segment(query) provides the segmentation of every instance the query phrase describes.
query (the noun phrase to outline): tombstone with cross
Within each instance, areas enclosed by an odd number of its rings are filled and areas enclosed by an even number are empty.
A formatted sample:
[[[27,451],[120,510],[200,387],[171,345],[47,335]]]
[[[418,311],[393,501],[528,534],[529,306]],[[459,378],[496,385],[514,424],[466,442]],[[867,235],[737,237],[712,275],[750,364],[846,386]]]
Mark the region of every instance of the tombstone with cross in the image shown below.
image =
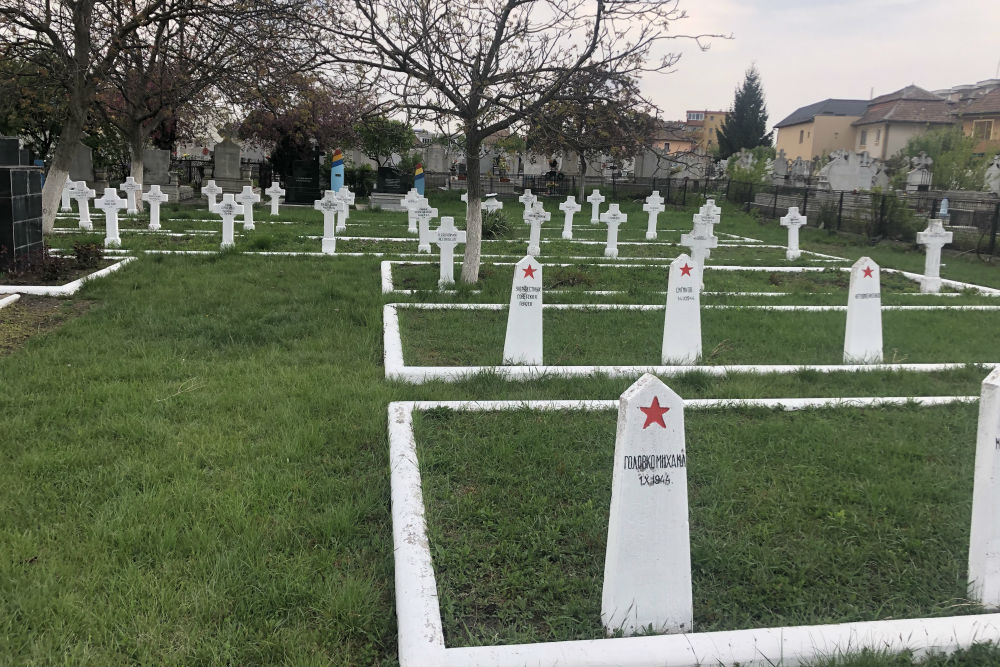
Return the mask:
[[[349,216],[350,207],[355,204],[356,194],[350,190],[349,186],[343,186],[337,193],[342,205],[340,209],[336,227],[336,231],[345,231],[347,227],[347,220]]]
[[[990,165],[986,170],[984,178],[985,188],[989,191],[1000,196],[1000,153],[994,156]]]
[[[323,226],[322,251],[325,254],[334,254],[336,247],[336,238],[335,234],[336,224],[336,217],[342,206],[342,202],[335,192],[331,190],[326,190],[322,198],[314,202],[314,209],[322,212],[324,225]]]
[[[214,209],[218,202],[217,197],[222,194],[222,189],[216,185],[215,180],[208,180],[201,189],[202,195],[208,198],[208,204],[210,212],[214,212]]]
[[[495,213],[503,208],[503,203],[496,199],[496,193],[486,195],[486,200],[482,202],[481,207],[482,210],[489,214]]]
[[[101,198],[95,201],[95,207],[105,212],[106,228],[105,247],[112,247],[116,248],[121,246],[121,240],[119,235],[118,222],[118,211],[127,208],[127,201],[119,197],[115,188],[108,187]]]
[[[421,205],[414,211],[418,222],[418,253],[431,253],[431,232],[429,228],[430,220],[438,216],[438,209],[430,207],[427,198],[422,198]]]
[[[788,236],[786,254],[786,260],[791,261],[796,260],[801,256],[801,252],[799,248],[799,228],[807,224],[807,217],[800,215],[798,207],[789,207],[787,215],[780,218],[780,225],[786,227],[788,231]]]
[[[137,200],[136,194],[142,192],[142,185],[135,181],[134,177],[130,176],[118,187],[126,194],[127,200],[127,214],[134,214],[138,213]]]
[[[525,189],[522,194],[518,199],[524,206],[524,215],[526,216],[538,198],[532,193],[530,189]]]
[[[540,230],[543,223],[551,219],[551,213],[545,211],[542,203],[536,201],[526,215],[526,220],[530,226],[529,239],[527,254],[531,256],[538,256],[540,253]]]
[[[277,216],[279,212],[279,205],[281,197],[285,196],[286,192],[285,190],[281,188],[279,183],[275,181],[264,192],[270,199],[270,214],[273,216]]]
[[[706,200],[705,204],[700,207],[699,213],[705,216],[710,216],[714,219],[712,224],[718,224],[721,217],[721,208],[715,205],[715,200],[710,198]]]
[[[415,188],[411,188],[407,193],[400,201],[400,205],[407,210],[408,233],[418,233],[417,222],[415,211],[420,205],[422,198]]]
[[[61,204],[60,211],[72,211],[71,200],[71,196],[77,184],[67,175],[61,194]]]
[[[243,218],[244,230],[248,231],[256,229],[253,214],[253,205],[261,201],[260,195],[254,192],[253,187],[248,185],[243,187],[241,192],[234,197],[235,201],[243,206]]]
[[[85,181],[77,181],[72,192],[72,198],[77,202],[79,214],[79,228],[88,231],[93,230],[93,225],[90,217],[89,206],[89,200],[96,197],[95,190],[88,188]]]
[[[697,284],[700,289],[704,288],[703,280],[705,261],[710,255],[710,250],[718,246],[718,240],[712,232],[712,225],[709,218],[700,214],[694,214],[695,225],[691,233],[682,235],[680,244],[691,249],[691,259],[696,266],[697,276]]]
[[[597,224],[599,221],[599,214],[600,204],[605,201],[605,197],[600,194],[599,190],[595,189],[586,199],[592,206],[591,224]]]
[[[444,287],[454,283],[454,250],[457,244],[465,244],[467,236],[466,232],[455,228],[454,223],[454,218],[450,216],[442,216],[440,226],[430,233],[431,241],[440,247],[440,271],[439,286]]]
[[[564,225],[561,238],[569,240],[573,239],[573,220],[574,214],[582,210],[582,206],[576,202],[575,197],[570,194],[565,201],[559,205],[559,209],[563,211],[565,215],[564,220]]]
[[[941,282],[940,273],[942,247],[953,241],[953,232],[945,231],[942,219],[929,219],[927,229],[917,233],[916,243],[925,246],[926,252],[924,274],[921,279],[921,293],[940,293]]]
[[[646,235],[646,240],[655,240],[657,237],[657,223],[658,213],[665,211],[664,200],[660,195],[658,191],[653,191],[650,196],[646,198],[643,210],[649,214]]]
[[[150,231],[157,231],[161,228],[160,221],[160,205],[168,201],[168,194],[161,192],[159,184],[155,184],[150,187],[149,191],[141,195],[142,200],[148,203],[150,208],[150,221],[148,227]]]
[[[933,163],[933,159],[924,152],[922,150],[919,155],[910,158],[912,170],[907,173],[906,180],[906,191],[927,190],[932,183],[932,175],[930,169]]]
[[[623,214],[619,209],[619,205],[615,203],[609,206],[608,210],[600,215],[600,221],[608,225],[608,231],[607,242],[604,254],[607,258],[618,258],[618,253],[617,241],[618,239],[618,227],[627,221],[627,215]]]
[[[222,241],[220,246],[223,250],[234,247],[234,225],[235,217],[244,214],[243,206],[235,201],[234,195],[230,193],[226,193],[220,202],[212,207],[211,212],[220,215],[222,219]]]

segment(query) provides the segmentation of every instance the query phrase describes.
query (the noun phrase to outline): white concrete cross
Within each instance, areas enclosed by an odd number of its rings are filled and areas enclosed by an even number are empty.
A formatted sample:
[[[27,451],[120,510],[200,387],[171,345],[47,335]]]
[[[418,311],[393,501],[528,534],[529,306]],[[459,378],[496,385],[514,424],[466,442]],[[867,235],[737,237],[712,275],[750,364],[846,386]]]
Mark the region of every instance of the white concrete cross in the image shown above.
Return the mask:
[[[605,201],[605,197],[600,194],[599,190],[595,189],[586,199],[587,202],[591,203],[592,207],[592,211],[591,220],[592,224],[597,224],[599,221],[599,214],[600,204]]]
[[[702,355],[702,344],[700,314],[700,294],[702,289],[696,261],[682,252],[670,265],[668,276],[668,284],[665,313],[665,320],[661,358],[664,365],[686,365],[696,363]]]
[[[542,312],[543,304],[542,281],[542,265],[531,256],[526,256],[515,265],[503,354],[503,365],[543,365],[543,345]]]
[[[418,253],[431,253],[431,233],[429,227],[429,221],[438,216],[438,209],[430,207],[427,199],[423,199],[420,207],[415,210],[415,214],[418,222]]]
[[[517,200],[524,205],[524,214],[526,215],[533,205],[538,199],[536,195],[532,194],[531,189],[525,189],[522,195]]]
[[[540,230],[543,223],[551,219],[551,213],[545,211],[542,203],[537,200],[526,214],[526,222],[530,225],[529,242],[527,253],[530,256],[536,256],[540,254]]]
[[[992,611],[1000,607],[1000,551],[997,547],[1000,542],[1000,515],[996,512],[1000,502],[1000,368],[996,368],[986,377],[981,386],[975,459],[968,567],[968,581],[971,598]]]
[[[79,228],[85,230],[89,231],[93,229],[93,225],[90,217],[89,208],[89,199],[96,198],[96,191],[88,188],[85,181],[77,181],[72,196],[77,202],[79,214]]]
[[[273,216],[277,216],[279,213],[280,198],[285,196],[286,192],[277,181],[274,181],[269,188],[263,192],[270,198],[270,204],[271,208],[270,213]]]
[[[101,198],[95,201],[95,208],[105,211],[106,225],[106,235],[104,243],[105,247],[112,247],[116,248],[121,246],[121,240],[119,235],[118,222],[118,211],[126,208],[128,204],[126,200],[119,197],[115,188],[108,187]]]
[[[222,189],[216,185],[214,180],[208,180],[201,189],[202,195],[208,198],[209,211],[214,212],[214,208],[217,204],[217,197],[223,193]]]
[[[342,205],[342,201],[338,198],[336,193],[331,190],[326,190],[322,199],[314,201],[314,209],[322,212],[324,225],[323,226],[322,253],[327,254],[334,254],[336,247],[336,237],[335,233],[336,223],[336,216]]]
[[[565,201],[559,205],[559,209],[563,211],[565,215],[564,220],[564,225],[561,238],[569,240],[573,239],[573,220],[574,214],[582,210],[582,206],[576,202],[575,197],[570,194]]]
[[[454,226],[454,218],[450,216],[442,216],[440,226],[435,230],[431,232],[431,242],[437,244],[440,249],[440,271],[439,286],[444,287],[454,283],[454,250],[457,244],[466,244],[466,231],[457,230]]]
[[[650,196],[646,198],[643,210],[649,214],[646,235],[646,240],[655,240],[657,237],[657,223],[658,213],[665,211],[664,200],[660,195],[658,191],[653,191]]]
[[[786,255],[786,260],[791,261],[796,260],[802,255],[799,246],[799,228],[807,224],[807,217],[800,215],[798,207],[789,207],[787,215],[780,218],[780,225],[786,227],[788,231]]]
[[[243,186],[242,191],[233,198],[237,203],[242,204],[244,208],[243,218],[244,230],[255,230],[255,224],[253,214],[253,205],[261,201],[260,195],[254,192],[252,186]]]
[[[916,235],[916,243],[926,247],[925,267],[924,274],[921,280],[921,293],[940,293],[941,282],[940,273],[942,247],[952,242],[954,233],[944,230],[942,219],[929,219],[927,228]]]
[[[707,199],[705,204],[700,207],[699,212],[702,216],[708,216],[712,218],[712,224],[718,224],[721,217],[721,208],[715,205],[715,199]]]
[[[221,249],[225,249],[234,247],[234,221],[236,216],[244,214],[243,205],[236,202],[232,193],[225,193],[222,198],[221,202],[212,206],[211,212],[220,215],[223,223]]]
[[[618,227],[627,221],[627,215],[620,212],[618,203],[611,204],[606,212],[600,215],[600,221],[608,225],[608,231],[607,242],[604,254],[606,257],[613,258],[618,257],[618,249],[617,245],[618,233]]]
[[[683,399],[654,376],[645,374],[620,396],[619,405],[601,611],[602,623],[608,634],[620,632],[628,637],[651,627],[653,633],[691,633],[694,629]]]
[[[415,210],[420,206],[422,197],[415,188],[411,188],[407,193],[405,197],[400,200],[400,205],[407,210],[408,233],[418,233],[417,222],[415,214]]]
[[[138,213],[136,194],[142,192],[142,184],[135,181],[134,177],[128,176],[125,180],[119,187],[122,191],[126,193],[127,201],[127,214],[133,214]]]
[[[695,224],[692,232],[682,235],[680,244],[691,250],[691,258],[696,265],[697,277],[697,282],[700,288],[705,289],[703,280],[705,263],[710,254],[711,249],[718,247],[718,240],[712,232],[712,224],[704,220],[703,216],[697,213],[694,217]]]
[[[72,211],[71,200],[71,196],[76,186],[75,182],[71,180],[68,174],[61,193],[61,204],[60,211]]]
[[[346,222],[349,216],[350,207],[355,204],[356,194],[351,191],[349,187],[345,186],[336,192],[342,203],[337,222],[336,231],[345,231],[347,226]]]
[[[488,214],[491,214],[503,208],[503,204],[495,198],[497,194],[488,194],[486,200],[481,203],[481,209]]]
[[[460,200],[464,203],[468,204],[468,192],[463,192],[460,196]]]
[[[149,191],[141,195],[142,200],[149,204],[150,212],[150,221],[148,227],[149,230],[156,231],[161,228],[160,221],[160,205],[167,202],[169,198],[167,194],[162,192],[158,183],[151,186]]]
[[[862,257],[851,268],[843,360],[845,364],[870,364],[883,363],[883,345],[880,288],[880,267],[868,257]]]

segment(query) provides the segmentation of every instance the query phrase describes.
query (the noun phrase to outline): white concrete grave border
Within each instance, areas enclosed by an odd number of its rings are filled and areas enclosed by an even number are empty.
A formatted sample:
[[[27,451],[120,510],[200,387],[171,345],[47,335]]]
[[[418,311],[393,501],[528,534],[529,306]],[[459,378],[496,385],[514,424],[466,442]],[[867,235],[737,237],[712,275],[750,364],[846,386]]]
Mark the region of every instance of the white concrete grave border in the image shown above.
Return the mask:
[[[542,410],[617,410],[618,400],[550,401],[487,401],[391,402],[388,407],[394,557],[399,659],[403,667],[652,667],[693,667],[704,665],[790,666],[865,648],[890,652],[913,650],[918,658],[930,651],[949,653],[979,642],[1000,642],[1000,613],[948,617],[903,619],[620,638],[454,648],[446,647],[429,539],[413,423],[413,411],[440,408],[465,411]],[[787,398],[767,399],[701,399],[684,401],[685,409],[765,407],[790,411],[818,407],[860,408],[869,406],[913,404],[928,406],[977,401],[977,396],[932,397]]]
[[[645,373],[661,376],[673,376],[695,371],[714,376],[723,376],[733,373],[786,374],[809,370],[823,373],[897,371],[930,372],[962,368],[972,365],[990,369],[1000,367],[1000,362],[889,363],[865,364],[743,364],[721,365],[565,365],[423,366],[408,366],[404,361],[398,309],[404,308],[424,310],[503,310],[507,304],[471,303],[389,303],[383,307],[384,368],[387,379],[419,384],[432,380],[451,382],[459,381],[480,373],[490,373],[509,380],[525,380],[546,377],[577,377],[601,374],[610,377],[637,377]],[[543,310],[664,310],[662,305],[612,304],[573,304],[544,304]],[[713,309],[796,310],[837,310],[838,306],[823,306],[803,307],[716,305]],[[886,309],[904,310],[947,309],[947,306],[887,306]],[[971,308],[995,309],[994,306],[967,306]]]
[[[0,298],[0,309],[11,305],[19,300],[21,295],[16,293],[2,298]]]
[[[26,294],[48,296],[69,296],[80,290],[85,282],[106,276],[119,270],[137,258],[127,257],[119,261],[95,272],[66,284],[57,286],[0,285],[0,294]]]

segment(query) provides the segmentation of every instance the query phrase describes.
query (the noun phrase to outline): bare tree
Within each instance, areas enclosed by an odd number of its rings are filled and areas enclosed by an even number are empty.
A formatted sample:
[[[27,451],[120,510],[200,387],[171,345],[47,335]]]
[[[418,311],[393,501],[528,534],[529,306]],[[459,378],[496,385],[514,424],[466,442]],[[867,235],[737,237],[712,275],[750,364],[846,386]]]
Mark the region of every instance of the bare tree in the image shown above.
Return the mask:
[[[636,75],[645,70],[663,70],[673,65],[678,57],[669,54],[652,63],[647,60],[654,45],[677,36],[666,32],[669,24],[685,16],[673,0],[505,0],[463,3],[460,12],[451,0],[321,0],[326,8],[327,53],[333,61],[377,68],[379,91],[401,109],[414,113],[417,118],[439,120],[462,135],[468,175],[467,239],[461,280],[468,282],[478,281],[481,243],[481,210],[480,158],[485,138],[532,115],[561,91],[575,72],[588,67],[615,75]]]

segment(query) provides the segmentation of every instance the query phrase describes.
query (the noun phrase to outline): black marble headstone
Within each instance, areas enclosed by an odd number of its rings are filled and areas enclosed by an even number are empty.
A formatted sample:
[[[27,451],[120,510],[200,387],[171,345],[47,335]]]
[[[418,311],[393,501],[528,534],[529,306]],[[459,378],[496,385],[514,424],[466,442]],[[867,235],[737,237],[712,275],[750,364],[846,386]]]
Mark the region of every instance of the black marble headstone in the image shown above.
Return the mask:
[[[30,261],[31,253],[42,250],[42,169],[32,164],[28,151],[21,150],[17,137],[0,137],[0,270],[6,270],[15,262]]]

